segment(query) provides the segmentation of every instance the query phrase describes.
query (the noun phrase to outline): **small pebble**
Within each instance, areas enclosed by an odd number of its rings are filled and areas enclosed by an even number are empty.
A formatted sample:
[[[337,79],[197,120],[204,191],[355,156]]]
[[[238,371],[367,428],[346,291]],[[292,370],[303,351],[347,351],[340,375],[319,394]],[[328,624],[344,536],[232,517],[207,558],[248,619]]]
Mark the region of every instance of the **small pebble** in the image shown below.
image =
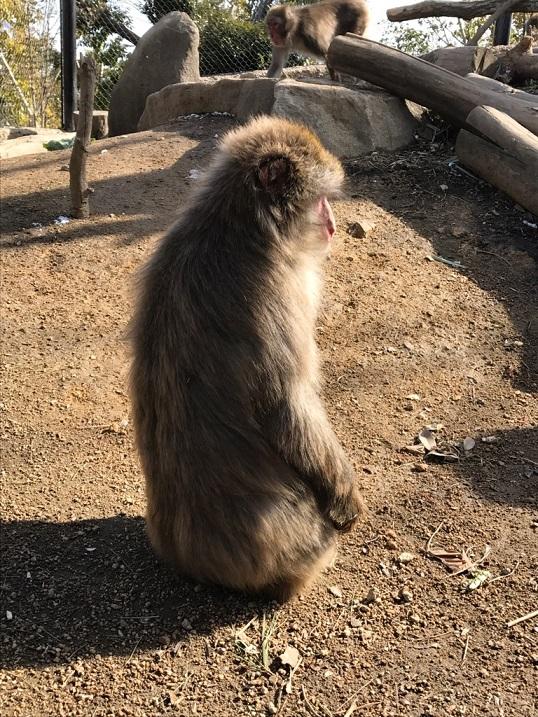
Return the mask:
[[[413,594],[410,590],[406,588],[402,588],[399,592],[398,595],[398,599],[402,602],[408,604],[412,602],[413,600]]]
[[[398,557],[398,562],[402,564],[407,564],[411,562],[415,557],[414,553],[408,552],[402,552]]]

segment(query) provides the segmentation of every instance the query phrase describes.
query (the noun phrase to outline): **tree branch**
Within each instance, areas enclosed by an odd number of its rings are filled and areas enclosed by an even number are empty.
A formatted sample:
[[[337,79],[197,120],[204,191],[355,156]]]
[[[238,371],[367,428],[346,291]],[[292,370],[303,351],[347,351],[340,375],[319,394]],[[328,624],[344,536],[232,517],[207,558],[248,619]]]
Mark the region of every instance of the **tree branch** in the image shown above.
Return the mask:
[[[400,6],[387,10],[387,20],[394,22],[433,17],[457,17],[468,20],[478,17],[484,17],[496,12],[499,3],[494,0],[427,0],[411,5]],[[512,8],[513,12],[528,12],[532,13],[538,11],[538,0],[518,0]]]
[[[506,0],[505,2],[499,4],[496,11],[488,17],[486,21],[479,27],[473,36],[466,44],[471,46],[479,44],[478,42],[491,25],[502,15],[512,10],[513,7],[519,0]]]

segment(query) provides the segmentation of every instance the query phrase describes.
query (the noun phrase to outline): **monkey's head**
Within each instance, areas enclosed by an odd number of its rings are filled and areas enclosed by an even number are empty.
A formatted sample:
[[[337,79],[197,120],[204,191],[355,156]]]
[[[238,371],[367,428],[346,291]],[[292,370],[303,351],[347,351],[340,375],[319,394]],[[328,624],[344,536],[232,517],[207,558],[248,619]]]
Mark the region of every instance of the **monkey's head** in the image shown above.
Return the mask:
[[[308,235],[307,229],[312,229],[310,236],[326,245],[335,231],[335,223],[329,200],[340,196],[344,178],[344,172],[339,161],[322,146],[318,138],[306,127],[281,118],[262,116],[231,132],[225,137],[221,146],[222,158],[233,174],[238,185],[244,187],[240,203],[256,209],[257,217],[262,221],[278,227],[279,234],[287,238],[294,234]]]
[[[296,28],[297,23],[297,19],[294,13],[286,5],[276,6],[270,9],[266,16],[266,25],[270,39],[273,45],[277,47],[286,47]]]

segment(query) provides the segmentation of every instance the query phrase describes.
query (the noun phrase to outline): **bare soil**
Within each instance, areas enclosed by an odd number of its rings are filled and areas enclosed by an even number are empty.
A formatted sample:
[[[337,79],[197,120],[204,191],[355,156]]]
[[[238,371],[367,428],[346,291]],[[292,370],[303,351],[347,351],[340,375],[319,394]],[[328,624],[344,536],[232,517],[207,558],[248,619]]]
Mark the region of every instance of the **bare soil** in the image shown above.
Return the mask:
[[[318,334],[324,365],[326,401],[335,427],[354,463],[370,509],[369,519],[342,541],[337,563],[302,600],[280,607],[184,580],[157,562],[144,537],[144,487],[133,443],[126,383],[128,356],[122,335],[131,312],[132,277],[189,192],[191,169],[201,169],[231,119],[188,120],[165,129],[97,142],[91,148],[92,218],[56,225],[53,219],[68,212],[68,152],[4,161],[2,176],[2,446],[2,692],[3,716],[260,715],[339,717],[421,717],[453,715],[537,717],[538,620],[530,618],[510,628],[506,623],[538,609],[538,233],[535,220],[486,185],[450,166],[451,150],[422,143],[399,155],[375,155],[347,164],[350,197],[335,207],[339,230],[327,269],[326,300]],[[448,445],[473,436],[476,446],[456,462],[433,464],[407,450],[425,425],[441,423],[437,441]],[[470,575],[451,576],[447,568],[426,554],[427,541],[438,528],[432,546],[466,552],[477,561],[491,576],[479,589],[465,591]],[[287,647],[296,647],[302,659],[291,680],[279,657]],[[360,217],[376,223],[365,239],[351,236]],[[461,262],[459,267],[429,259],[431,255]]]

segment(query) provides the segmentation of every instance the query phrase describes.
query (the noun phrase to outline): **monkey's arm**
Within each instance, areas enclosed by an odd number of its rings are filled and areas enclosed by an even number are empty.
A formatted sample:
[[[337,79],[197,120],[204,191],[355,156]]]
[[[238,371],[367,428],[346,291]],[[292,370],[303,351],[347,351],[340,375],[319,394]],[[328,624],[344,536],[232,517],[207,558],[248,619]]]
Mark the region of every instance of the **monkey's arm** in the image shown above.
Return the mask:
[[[327,512],[336,527],[341,530],[349,529],[362,511],[362,502],[356,485],[354,471],[345,454],[330,424],[321,400],[314,389],[301,386],[281,399],[263,423],[270,442],[285,460],[296,469],[299,474],[305,478],[317,494],[326,499]]]
[[[273,46],[272,51],[272,61],[267,73],[268,78],[279,78],[281,75],[290,53],[286,48]]]

